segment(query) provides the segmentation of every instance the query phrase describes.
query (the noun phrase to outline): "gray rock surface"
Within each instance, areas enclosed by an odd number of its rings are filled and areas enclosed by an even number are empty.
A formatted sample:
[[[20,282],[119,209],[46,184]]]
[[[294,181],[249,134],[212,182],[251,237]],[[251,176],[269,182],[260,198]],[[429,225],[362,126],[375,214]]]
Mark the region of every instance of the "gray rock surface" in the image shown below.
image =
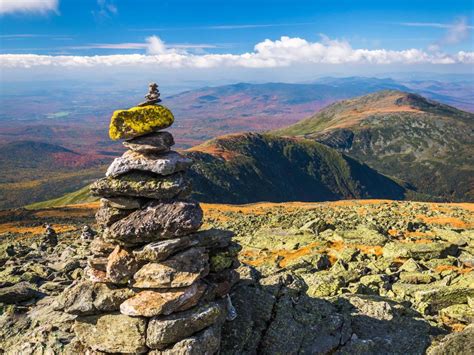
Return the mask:
[[[184,312],[180,312],[166,316],[155,317],[149,320],[147,331],[147,346],[152,349],[164,349],[166,347],[194,334],[215,323],[224,315],[225,309],[224,305],[214,302],[212,303],[203,305]]]
[[[157,199],[170,199],[179,197],[183,198],[189,195],[191,187],[191,183],[184,173],[179,172],[174,174],[163,176],[138,171],[134,171],[122,175],[116,178],[103,178],[96,181],[90,187],[92,195],[106,197],[113,200],[113,196],[127,196]],[[139,200],[137,200],[137,206],[134,205],[132,208],[139,208],[141,205]],[[120,208],[120,206],[111,206]]]
[[[104,232],[104,239],[125,245],[142,245],[150,242],[175,237],[179,237],[197,231],[202,223],[203,213],[198,203],[193,201],[179,201],[165,202],[155,201],[149,203],[145,208],[136,211],[112,225]]]
[[[198,333],[191,337],[184,339],[165,350],[154,350],[149,352],[149,354],[158,355],[172,355],[176,354],[185,355],[196,355],[201,354],[210,355],[218,353],[221,336],[221,331],[219,325],[214,325]]]
[[[158,154],[149,154],[145,155],[131,151],[127,151],[120,157],[115,159],[106,172],[106,177],[116,177],[133,170],[146,171],[161,175],[169,175],[186,169],[191,166],[192,162],[189,158],[184,157],[178,153],[172,151],[167,153],[156,155]]]
[[[191,234],[187,236],[160,241],[148,244],[140,249],[134,250],[134,255],[137,260],[143,262],[158,262],[166,259],[171,255],[179,251],[192,247],[219,248],[223,248],[229,245],[233,235],[233,233],[229,231],[216,229],[208,229]]]
[[[133,277],[134,279],[133,286],[139,288],[174,288],[190,286],[199,279],[207,275],[209,271],[209,258],[205,248],[192,248],[177,254],[164,261],[157,263],[149,263],[145,265],[136,272]]]
[[[146,319],[139,317],[130,317],[122,314],[114,313],[109,314],[87,316],[77,318],[74,328],[76,335],[82,343],[96,351],[101,351],[111,353],[144,353],[148,350],[145,344],[146,324]]]
[[[172,135],[168,132],[161,131],[161,132],[152,133],[124,141],[123,144],[127,149],[141,153],[161,153],[169,151],[170,147],[174,145],[174,140]]]

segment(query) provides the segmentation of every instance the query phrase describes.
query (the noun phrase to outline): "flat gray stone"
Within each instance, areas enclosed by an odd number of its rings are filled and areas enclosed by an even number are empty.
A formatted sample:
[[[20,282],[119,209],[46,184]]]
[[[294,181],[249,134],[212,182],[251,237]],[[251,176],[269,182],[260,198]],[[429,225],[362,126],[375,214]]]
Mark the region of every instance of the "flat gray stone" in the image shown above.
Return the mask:
[[[225,230],[213,229],[209,229],[195,233],[182,237],[164,240],[145,245],[143,248],[133,251],[136,260],[142,262],[158,262],[166,259],[173,254],[182,250],[193,247],[218,248],[222,248],[228,246],[233,236],[233,232]]]
[[[170,345],[178,342],[183,339],[192,335],[217,322],[221,318],[225,318],[225,308],[223,304],[213,302],[182,312],[172,314],[168,316],[160,316],[152,318],[148,323],[147,332],[147,346],[152,349],[163,349]]]
[[[134,274],[134,281],[133,286],[140,288],[174,288],[190,286],[199,279],[207,275],[209,271],[209,257],[204,248],[191,248],[172,257],[160,263],[149,263],[145,265]]]
[[[169,151],[171,146],[173,146],[175,142],[170,132],[158,132],[152,133],[134,138],[123,142],[123,145],[127,148],[140,153],[161,153]]]
[[[162,154],[148,154],[146,155],[131,151],[127,151],[120,157],[115,159],[109,167],[106,173],[106,177],[115,177],[133,170],[148,171],[160,175],[169,175],[179,171],[185,170],[191,166],[192,160],[183,156],[178,153],[173,151]]]
[[[154,201],[150,203],[143,208],[134,212],[110,226],[104,233],[104,239],[113,242],[123,245],[142,245],[154,241],[183,236],[197,231],[202,224],[203,214],[202,210],[197,202],[193,201],[178,201],[166,202]]]
[[[170,199],[179,197],[182,198],[189,195],[191,188],[191,181],[187,178],[185,174],[181,172],[164,176],[137,171],[133,171],[122,175],[116,178],[109,177],[100,179],[93,183],[90,188],[93,195],[106,197],[112,201],[123,199],[127,200],[125,196],[133,197],[128,200],[136,202],[129,207],[134,208],[140,208],[143,203],[140,199],[132,199],[135,197],[158,199]],[[122,208],[126,208],[110,203],[110,207]],[[120,198],[115,196],[122,196]]]

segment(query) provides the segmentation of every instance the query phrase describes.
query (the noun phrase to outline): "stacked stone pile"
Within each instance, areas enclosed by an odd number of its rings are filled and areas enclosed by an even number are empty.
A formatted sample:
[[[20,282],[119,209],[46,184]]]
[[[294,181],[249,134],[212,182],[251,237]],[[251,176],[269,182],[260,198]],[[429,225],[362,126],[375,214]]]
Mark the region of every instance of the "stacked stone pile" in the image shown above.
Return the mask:
[[[96,216],[100,234],[90,244],[91,255],[85,272],[86,278],[66,289],[57,302],[57,308],[78,316],[74,328],[79,348],[110,353],[195,354],[213,354],[219,351],[221,325],[225,319],[233,316],[228,296],[229,290],[239,277],[236,271],[238,246],[231,241],[232,232],[220,230],[200,230],[204,214],[198,202],[190,199],[191,185],[185,171],[191,164],[191,160],[170,149],[174,142],[172,135],[161,130],[170,126],[174,120],[171,112],[163,106],[158,105],[156,92],[149,103],[127,110],[116,111],[112,116],[110,132],[111,139],[127,139],[124,144],[129,150],[111,164],[105,176],[90,187],[93,194],[101,197],[101,204]],[[150,91],[157,90],[151,84]]]

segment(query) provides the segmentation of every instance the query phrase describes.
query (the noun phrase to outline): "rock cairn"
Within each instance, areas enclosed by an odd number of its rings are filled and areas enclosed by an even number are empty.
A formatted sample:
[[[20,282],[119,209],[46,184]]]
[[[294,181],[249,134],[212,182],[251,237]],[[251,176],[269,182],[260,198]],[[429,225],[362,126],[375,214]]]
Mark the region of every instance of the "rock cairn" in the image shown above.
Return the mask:
[[[100,233],[89,245],[91,254],[85,272],[86,278],[66,289],[57,302],[57,308],[77,316],[74,329],[78,341],[77,346],[84,352],[90,350],[108,353],[193,354],[216,354],[220,347],[220,331],[223,322],[235,317],[228,293],[239,277],[236,271],[238,246],[231,241],[232,233],[224,230],[200,230],[203,219],[203,212],[198,202],[190,199],[191,185],[185,173],[192,161],[171,149],[175,141],[169,132],[162,131],[174,122],[173,114],[165,107],[156,104],[159,99],[156,84],[150,84],[150,92],[146,97],[150,104],[114,112],[110,126],[111,139],[126,139],[123,144],[129,149],[110,165],[105,176],[90,187],[93,195],[102,197],[96,218]]]

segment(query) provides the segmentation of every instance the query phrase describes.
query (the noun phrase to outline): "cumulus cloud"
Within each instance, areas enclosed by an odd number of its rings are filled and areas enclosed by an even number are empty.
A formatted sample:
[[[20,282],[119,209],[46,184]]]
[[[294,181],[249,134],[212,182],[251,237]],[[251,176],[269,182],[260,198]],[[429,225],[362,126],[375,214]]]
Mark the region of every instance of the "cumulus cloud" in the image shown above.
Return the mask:
[[[60,56],[25,54],[6,54],[0,55],[0,66],[10,68],[10,67],[27,68],[41,66],[78,67],[154,65],[165,68],[207,68],[230,67],[257,68],[269,68],[286,67],[302,64],[368,64],[372,65],[405,64],[474,64],[474,52],[459,52],[455,54],[448,54],[440,52],[428,52],[418,49],[394,50],[378,49],[374,50],[364,49],[354,49],[348,41],[333,40],[323,36],[320,42],[312,42],[296,37],[292,38],[284,36],[277,40],[266,40],[255,45],[253,51],[240,54],[192,54],[183,49],[168,47],[159,37],[153,36],[147,39],[146,54],[123,54],[99,56]]]
[[[0,0],[0,15],[15,13],[37,13],[44,14],[48,12],[57,12],[58,10],[59,0]]]

